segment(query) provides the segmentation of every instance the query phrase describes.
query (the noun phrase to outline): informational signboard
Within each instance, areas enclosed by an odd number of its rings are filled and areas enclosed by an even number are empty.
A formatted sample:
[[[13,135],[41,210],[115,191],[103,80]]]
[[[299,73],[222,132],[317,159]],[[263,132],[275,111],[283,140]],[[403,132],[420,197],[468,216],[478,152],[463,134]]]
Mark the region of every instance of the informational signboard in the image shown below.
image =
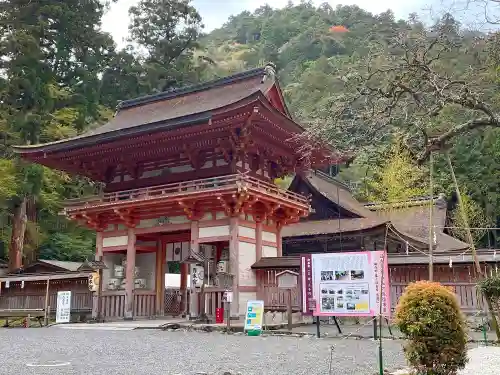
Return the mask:
[[[280,288],[287,289],[294,288],[296,287],[298,283],[297,279],[298,275],[296,272],[288,271],[284,271],[282,272],[277,274],[276,277],[279,289]]]
[[[382,315],[389,317],[390,313],[389,277],[386,251],[373,251],[371,252],[361,252],[314,254],[303,255],[301,261],[302,296],[303,312],[318,316],[378,316],[382,307]]]
[[[260,300],[248,300],[247,305],[244,330],[249,336],[253,336],[260,335],[262,329],[264,309],[264,301]]]
[[[57,296],[56,319],[56,323],[66,323],[70,322],[71,300],[71,291],[60,291]]]

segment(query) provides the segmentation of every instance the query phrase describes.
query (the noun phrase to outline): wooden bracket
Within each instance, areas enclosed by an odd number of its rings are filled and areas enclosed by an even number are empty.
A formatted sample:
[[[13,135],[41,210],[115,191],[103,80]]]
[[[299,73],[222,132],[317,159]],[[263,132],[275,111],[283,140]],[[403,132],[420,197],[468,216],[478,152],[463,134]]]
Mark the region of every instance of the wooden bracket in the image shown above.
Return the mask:
[[[130,228],[134,228],[137,224],[137,218],[134,217],[132,213],[134,211],[131,209],[114,209],[114,213],[118,216],[120,220],[122,220],[126,226]]]
[[[192,221],[196,221],[200,220],[203,216],[205,211],[201,210],[197,201],[191,201],[187,202],[182,200],[178,203],[183,209],[185,213],[187,218]]]

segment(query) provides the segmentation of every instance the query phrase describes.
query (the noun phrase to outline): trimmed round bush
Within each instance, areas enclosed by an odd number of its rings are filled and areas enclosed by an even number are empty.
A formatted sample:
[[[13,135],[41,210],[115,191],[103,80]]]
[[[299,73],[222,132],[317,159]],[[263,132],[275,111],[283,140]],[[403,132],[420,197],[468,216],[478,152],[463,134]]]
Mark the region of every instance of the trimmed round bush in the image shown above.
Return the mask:
[[[464,368],[468,360],[467,355],[467,347],[466,324],[455,294],[448,288],[436,282],[421,281],[408,285],[400,299],[396,309],[395,320],[396,324],[402,333],[408,340],[404,349],[406,358],[418,375],[455,375],[459,369]]]

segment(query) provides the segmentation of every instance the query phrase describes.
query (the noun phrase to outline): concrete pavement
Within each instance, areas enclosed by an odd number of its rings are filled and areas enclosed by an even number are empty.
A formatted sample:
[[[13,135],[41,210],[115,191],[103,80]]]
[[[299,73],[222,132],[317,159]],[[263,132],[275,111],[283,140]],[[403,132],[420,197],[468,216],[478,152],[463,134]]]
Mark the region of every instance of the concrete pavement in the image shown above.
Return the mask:
[[[186,331],[138,330],[125,331],[60,329],[56,326],[51,328],[29,329],[1,329],[0,351],[2,363],[0,374],[47,375],[192,375],[200,374],[221,375],[226,371],[232,374],[255,375],[372,375],[377,372],[377,344],[371,340],[319,340],[312,337],[287,337],[283,336],[249,337],[240,334],[232,335]],[[404,365],[401,342],[387,339],[384,343],[384,363],[387,370],[396,370]]]

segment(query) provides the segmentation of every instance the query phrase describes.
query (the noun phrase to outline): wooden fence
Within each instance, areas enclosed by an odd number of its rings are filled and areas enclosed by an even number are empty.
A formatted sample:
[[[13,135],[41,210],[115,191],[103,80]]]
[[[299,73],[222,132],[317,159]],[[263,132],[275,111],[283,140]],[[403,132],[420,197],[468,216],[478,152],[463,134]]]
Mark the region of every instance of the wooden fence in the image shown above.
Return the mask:
[[[29,294],[15,295],[0,295],[0,309],[45,309],[45,294],[39,293],[27,293]],[[92,312],[92,292],[73,292],[71,298],[71,312]],[[48,304],[51,312],[55,312],[57,303],[57,293],[49,293],[49,299]]]
[[[287,291],[278,288],[276,282],[276,274],[283,270],[269,269],[271,270],[258,270],[257,275],[258,281],[257,298],[264,300],[266,310],[279,311],[286,311]],[[479,311],[483,311],[487,308],[484,299],[478,297],[475,283],[466,281],[460,282],[442,282],[443,285],[450,287],[457,296],[462,311],[467,314],[473,314]],[[394,309],[409,282],[396,282],[392,281],[390,285],[390,296],[392,309]],[[292,309],[297,310],[301,310],[301,288],[300,284],[292,290]],[[293,271],[299,272],[295,268]]]
[[[463,282],[464,283],[453,283],[441,283],[444,285],[450,287],[457,296],[458,301],[463,312],[467,314],[472,314],[477,312],[486,310],[487,308],[484,298],[478,298],[476,284]],[[408,284],[406,283],[391,283],[391,304],[393,309],[395,308],[404,290]]]
[[[117,291],[115,292],[104,292],[102,296],[102,314],[105,319],[118,319],[124,317],[125,307],[125,291]],[[134,305],[133,316],[136,317],[148,318],[156,316],[156,293],[151,291],[140,291],[134,290]]]

